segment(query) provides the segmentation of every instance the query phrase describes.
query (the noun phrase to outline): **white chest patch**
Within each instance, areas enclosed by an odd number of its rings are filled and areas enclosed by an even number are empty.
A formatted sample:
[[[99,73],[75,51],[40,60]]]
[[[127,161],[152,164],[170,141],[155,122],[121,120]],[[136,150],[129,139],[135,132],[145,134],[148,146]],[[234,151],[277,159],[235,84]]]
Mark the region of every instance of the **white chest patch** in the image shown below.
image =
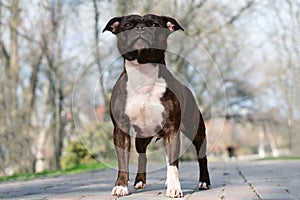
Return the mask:
[[[131,125],[133,126],[137,126],[141,132],[142,136],[153,136],[156,134],[155,130],[163,125],[163,119],[164,107],[161,103],[160,98],[162,97],[166,90],[167,85],[164,79],[158,77],[159,70],[158,66],[150,64],[140,64],[136,61],[129,61],[125,60],[125,65],[128,77],[127,88],[127,100],[126,104],[125,113],[129,116]]]

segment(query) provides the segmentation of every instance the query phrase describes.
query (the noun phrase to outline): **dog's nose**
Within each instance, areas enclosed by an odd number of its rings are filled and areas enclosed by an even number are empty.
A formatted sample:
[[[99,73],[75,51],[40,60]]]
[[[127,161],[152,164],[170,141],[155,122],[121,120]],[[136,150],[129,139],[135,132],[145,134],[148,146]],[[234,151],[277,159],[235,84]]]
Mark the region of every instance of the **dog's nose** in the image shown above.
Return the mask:
[[[141,32],[140,33],[144,32],[145,25],[143,24],[138,24],[135,28],[137,32]]]

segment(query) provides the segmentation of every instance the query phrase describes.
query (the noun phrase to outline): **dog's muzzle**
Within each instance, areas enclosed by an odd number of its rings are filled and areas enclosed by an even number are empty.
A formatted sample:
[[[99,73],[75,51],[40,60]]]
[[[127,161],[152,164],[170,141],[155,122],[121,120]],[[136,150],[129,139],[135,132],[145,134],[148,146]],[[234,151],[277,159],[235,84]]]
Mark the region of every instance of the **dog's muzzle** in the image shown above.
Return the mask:
[[[140,50],[148,48],[150,48],[150,47],[149,43],[145,40],[141,38],[137,39],[137,40],[133,42],[133,49],[136,50]]]

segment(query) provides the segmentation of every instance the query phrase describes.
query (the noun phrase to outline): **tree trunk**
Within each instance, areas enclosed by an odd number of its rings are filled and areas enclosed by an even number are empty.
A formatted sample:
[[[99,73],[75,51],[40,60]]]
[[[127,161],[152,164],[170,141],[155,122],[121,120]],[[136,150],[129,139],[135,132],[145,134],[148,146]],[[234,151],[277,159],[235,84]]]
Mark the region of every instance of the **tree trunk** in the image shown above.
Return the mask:
[[[44,39],[45,53],[47,60],[48,66],[48,70],[47,75],[49,80],[50,88],[49,95],[51,111],[50,111],[53,117],[51,123],[49,132],[51,135],[52,140],[54,149],[54,156],[50,162],[51,168],[56,169],[60,169],[60,158],[62,150],[63,142],[63,136],[64,128],[62,114],[64,97],[62,81],[62,73],[61,69],[62,57],[62,46],[60,41],[61,39],[59,36],[59,31],[61,28],[63,16],[62,11],[63,2],[58,0],[50,4],[48,9],[50,13],[50,18],[49,27],[51,27],[47,33],[45,30],[43,37]]]

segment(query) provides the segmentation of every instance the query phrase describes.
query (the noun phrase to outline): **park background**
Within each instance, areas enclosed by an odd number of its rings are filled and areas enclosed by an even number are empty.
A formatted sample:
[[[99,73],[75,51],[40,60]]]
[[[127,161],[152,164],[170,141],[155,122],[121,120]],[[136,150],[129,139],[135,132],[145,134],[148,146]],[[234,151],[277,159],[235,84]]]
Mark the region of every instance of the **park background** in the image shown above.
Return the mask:
[[[23,172],[38,172],[51,169],[65,169],[84,163],[101,162],[113,167],[116,161],[112,139],[112,126],[109,116],[109,99],[113,84],[122,70],[122,59],[109,62],[112,52],[116,52],[114,35],[101,32],[108,20],[115,16],[120,16],[134,13],[139,14],[154,13],[174,17],[185,30],[183,34],[205,50],[211,59],[201,59],[193,45],[184,48],[181,55],[192,55],[199,58],[198,66],[201,70],[201,77],[193,71],[194,67],[181,56],[172,54],[167,56],[167,62],[173,72],[184,79],[194,91],[208,128],[209,160],[226,159],[228,146],[234,147],[237,156],[249,155],[270,156],[300,156],[300,150],[300,102],[300,36],[300,0],[241,0],[233,2],[226,0],[165,0],[161,1],[133,0],[122,1],[112,0],[0,0],[0,176]],[[158,141],[150,146],[150,161],[164,161],[164,155],[154,153],[163,146]],[[194,159],[193,148],[188,148],[182,156],[182,160]],[[221,76],[222,85],[209,91],[206,87],[220,81]],[[220,76],[214,76],[216,66]],[[176,32],[170,39],[176,41]],[[179,49],[183,43],[177,41]],[[132,153],[133,162],[136,154]],[[108,63],[109,67],[102,64]]]

